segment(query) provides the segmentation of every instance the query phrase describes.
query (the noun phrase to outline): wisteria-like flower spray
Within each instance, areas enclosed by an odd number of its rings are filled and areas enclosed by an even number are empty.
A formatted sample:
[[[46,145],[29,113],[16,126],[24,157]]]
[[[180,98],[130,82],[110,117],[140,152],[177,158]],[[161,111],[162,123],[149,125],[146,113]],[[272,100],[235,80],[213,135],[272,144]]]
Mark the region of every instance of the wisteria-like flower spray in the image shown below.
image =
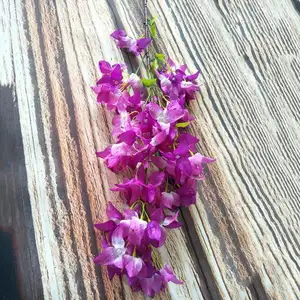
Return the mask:
[[[133,291],[141,290],[147,295],[152,297],[165,288],[168,282],[179,284],[184,283],[176,277],[170,265],[162,265],[154,249],[164,245],[168,230],[179,228],[182,224],[177,220],[180,207],[188,207],[196,202],[197,181],[205,178],[204,167],[216,160],[196,152],[197,138],[188,132],[188,127],[194,119],[186,108],[200,88],[196,82],[199,72],[189,75],[186,65],[176,66],[174,62],[159,52],[150,57],[148,47],[156,36],[155,19],[148,19],[146,25],[152,38],[145,37],[138,39],[131,38],[122,30],[117,30],[110,35],[116,40],[119,47],[139,56],[147,71],[147,77],[139,77],[139,67],[136,73],[129,74],[124,64],[112,64],[103,60],[99,62],[101,77],[92,89],[97,95],[97,101],[105,105],[114,112],[112,134],[117,142],[97,154],[111,171],[118,173],[128,168],[133,170],[132,178],[128,178],[111,189],[116,192],[122,192],[126,199],[126,204],[123,212],[118,211],[110,201],[106,210],[109,221],[95,224],[95,228],[103,232],[102,243],[103,249],[94,260],[96,264],[107,266],[110,279],[117,275],[125,275]]]

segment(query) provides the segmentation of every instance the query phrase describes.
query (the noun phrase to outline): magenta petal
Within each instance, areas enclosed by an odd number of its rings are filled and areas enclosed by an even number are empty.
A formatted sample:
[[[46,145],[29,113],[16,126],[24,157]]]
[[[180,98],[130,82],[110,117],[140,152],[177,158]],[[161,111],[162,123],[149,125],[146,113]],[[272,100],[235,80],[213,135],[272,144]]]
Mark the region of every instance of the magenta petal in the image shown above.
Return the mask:
[[[123,233],[124,229],[122,226],[118,226],[114,231],[112,235],[112,245],[116,248],[117,248],[121,249],[125,247],[125,242],[123,237]],[[124,222],[123,220],[122,222]]]
[[[136,176],[138,180],[144,183],[145,183],[146,179],[146,176],[145,167],[141,164],[137,171],[137,175]]]
[[[173,123],[175,122],[184,116],[184,112],[183,110],[179,111],[181,110],[171,110],[167,112],[167,120],[169,123]]]
[[[109,248],[105,248],[94,260],[95,263],[97,264],[104,265],[108,265],[113,263],[113,262],[118,256],[117,250],[113,247],[107,247]]]
[[[97,152],[96,153],[97,157],[104,158],[106,158],[111,152],[111,146],[107,147],[105,150]]]
[[[180,187],[177,191],[180,197],[181,204],[186,207],[191,205],[195,203],[196,201],[196,196],[197,182],[195,179],[189,178],[186,183]]]
[[[111,67],[110,63],[104,60],[100,61],[99,62],[99,67],[100,71],[104,74],[109,74],[111,71]]]
[[[133,256],[128,255],[124,255],[124,263],[128,276],[131,277],[137,276],[141,270],[143,266],[143,262],[141,258],[131,257]]]
[[[144,201],[150,203],[152,203],[154,201],[156,194],[156,189],[153,185],[149,184],[149,185],[144,186],[144,188],[143,188],[141,196]]]
[[[132,145],[135,141],[135,139],[136,135],[134,131],[127,131],[123,133],[118,136],[119,141],[124,142],[128,145]]]
[[[140,38],[142,39],[138,39],[137,42],[137,46],[139,49],[141,51],[147,47],[151,42],[151,39],[149,38]]]
[[[197,143],[199,140],[199,139],[192,135],[187,133],[183,133],[185,134],[181,134],[178,139],[179,142],[184,141],[189,145],[193,145]]]
[[[165,218],[162,224],[163,226],[169,229],[178,228],[182,226],[182,224],[181,223],[177,221],[177,216],[178,218],[179,211],[176,212],[176,213],[170,216],[165,217]]]
[[[165,242],[166,238],[166,233],[164,229],[160,226],[160,224],[154,221],[151,221],[147,226],[147,233],[148,237],[151,242],[152,245],[157,248],[162,246]]]
[[[115,222],[111,220],[108,221],[103,223],[100,223],[94,224],[94,227],[102,231],[106,232],[114,230],[116,226]]]
[[[156,209],[151,215],[150,218],[153,222],[154,221],[158,223],[161,223],[164,218],[163,210],[160,208]]]
[[[139,219],[140,218],[135,217],[132,217],[131,221],[130,219],[130,227],[129,229],[128,240],[131,244],[136,245],[141,245],[141,242],[144,236],[145,230],[147,226],[147,222]]]
[[[182,173],[188,175],[186,176],[191,176],[193,171],[192,165],[189,159],[185,158],[179,158],[176,163],[176,168],[182,172]]]
[[[172,269],[169,265],[165,265],[160,271],[160,273],[162,276],[165,283],[172,282],[176,284],[181,284],[184,282],[182,281],[177,279]]]
[[[113,144],[111,147],[111,155],[116,156],[125,156],[129,154],[130,152],[130,148],[126,143],[122,142],[121,143]]]
[[[122,37],[126,37],[127,35],[125,31],[123,30],[117,29],[119,30],[114,31],[110,36],[115,39],[120,39]]]
[[[165,141],[165,140],[167,136],[167,134],[165,130],[164,130],[160,132],[153,137],[150,144],[153,146],[156,146],[160,144]]]
[[[164,289],[163,285],[163,277],[158,274],[154,274],[153,277],[152,289],[157,293]]]
[[[188,81],[193,81],[197,79],[200,73],[200,71],[197,71],[196,73],[186,76],[185,80],[186,79]]]
[[[122,73],[121,66],[119,64],[115,65],[115,66],[111,73],[111,79],[114,81],[121,81],[123,77],[122,78]]]
[[[108,205],[106,211],[107,215],[109,219],[113,219],[122,220],[122,215],[115,207],[111,202],[108,202]]]
[[[186,142],[182,141],[183,142],[180,142],[178,146],[173,153],[175,154],[173,155],[177,155],[182,156],[186,154],[189,154],[189,146]]]
[[[141,189],[141,184],[138,180],[134,179],[132,179],[128,181],[121,184],[117,184],[115,188],[111,188],[112,191],[117,191],[124,192],[126,198],[129,203],[130,204],[134,203],[140,197]]]
[[[151,173],[149,177],[149,183],[157,187],[158,186],[160,186],[163,182],[165,178],[165,173],[163,172],[155,171]]]
[[[157,104],[153,102],[152,102],[147,105],[147,106],[150,114],[153,119],[157,120],[162,113],[163,113],[163,109]]]
[[[124,258],[123,260],[124,255],[123,255],[126,251],[126,249],[122,248],[124,249],[120,248],[122,249],[117,249],[118,257],[113,261],[113,265],[118,268],[121,269],[125,268],[124,267]]]
[[[129,100],[132,104],[137,105],[141,102],[141,93],[138,91],[134,91],[134,93],[129,99]]]
[[[153,156],[151,159],[153,164],[158,168],[160,169],[164,169],[166,167],[167,163],[165,159],[163,157],[159,156]]]
[[[180,197],[177,193],[171,192],[172,193],[163,192],[160,199],[162,204],[166,207],[170,209],[173,209],[171,208],[176,207],[180,206]]]
[[[101,91],[101,86],[92,86],[91,89],[97,94],[99,94]]]
[[[106,241],[106,237],[102,236],[101,241],[103,250],[104,249],[110,247],[110,246],[107,240]]]
[[[205,164],[214,162],[217,160],[214,158],[206,157],[202,155],[199,153],[198,153],[194,155],[189,158],[190,162],[194,164]]]
[[[121,269],[116,267],[112,265],[111,266],[107,266],[108,274],[110,280],[112,280],[115,274],[116,275],[121,275]]]
[[[153,284],[153,278],[144,278],[140,279],[141,286],[143,291],[147,296],[154,297],[154,292],[152,288]]]
[[[129,209],[125,209],[124,211],[124,215],[125,219],[129,220],[130,219],[133,217],[138,217],[138,213],[137,212],[133,210],[128,208]]]

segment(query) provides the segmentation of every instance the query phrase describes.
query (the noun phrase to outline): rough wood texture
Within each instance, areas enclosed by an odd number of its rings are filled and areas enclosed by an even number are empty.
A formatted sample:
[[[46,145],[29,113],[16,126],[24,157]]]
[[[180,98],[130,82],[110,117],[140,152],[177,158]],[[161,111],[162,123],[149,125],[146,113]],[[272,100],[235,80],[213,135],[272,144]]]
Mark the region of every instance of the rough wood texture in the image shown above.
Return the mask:
[[[298,0],[175,0],[150,0],[149,12],[156,17],[161,39],[158,47],[180,62],[186,61],[192,72],[199,67],[203,75],[203,89],[198,99],[191,107],[198,120],[193,129],[201,139],[200,151],[218,158],[217,162],[210,170],[210,176],[200,187],[197,205],[181,214],[186,227],[170,234],[167,245],[161,252],[163,259],[171,263],[177,273],[187,281],[183,286],[170,285],[168,291],[156,299],[300,299],[300,225],[300,176],[300,126],[299,122],[300,66],[300,6]],[[97,61],[103,59],[135,63],[118,50],[108,35],[117,27],[124,28],[132,35],[140,35],[142,31],[142,0],[0,0],[0,65],[1,181],[0,226],[14,235],[20,282],[20,292],[24,299],[144,299],[141,294],[132,295],[128,286],[117,279],[110,283],[105,270],[96,269],[92,260],[99,246],[92,222],[103,219],[107,200],[119,201],[118,196],[109,191],[109,186],[120,179],[107,170],[94,153],[110,142],[110,114],[96,104],[94,96],[89,87],[97,78]]]

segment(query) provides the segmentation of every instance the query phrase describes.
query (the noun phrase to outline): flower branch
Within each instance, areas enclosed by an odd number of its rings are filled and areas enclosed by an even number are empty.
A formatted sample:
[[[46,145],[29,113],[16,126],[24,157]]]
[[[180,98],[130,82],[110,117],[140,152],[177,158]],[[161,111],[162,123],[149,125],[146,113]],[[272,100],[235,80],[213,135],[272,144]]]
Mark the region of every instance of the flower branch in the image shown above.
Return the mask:
[[[119,47],[138,56],[144,51],[148,78],[139,77],[139,72],[142,62],[135,73],[129,75],[125,64],[112,64],[103,60],[99,62],[101,77],[93,88],[99,103],[103,104],[114,113],[112,134],[116,142],[97,154],[112,172],[119,173],[129,168],[136,171],[135,176],[115,185],[111,190],[124,194],[126,201],[123,212],[118,211],[110,201],[106,211],[108,218],[106,222],[94,224],[96,228],[104,233],[102,240],[103,249],[95,259],[96,264],[107,266],[110,279],[117,275],[126,275],[130,286],[135,291],[141,290],[147,295],[152,297],[165,288],[168,282],[179,284],[184,283],[177,279],[170,265],[162,265],[155,249],[164,246],[168,231],[181,227],[178,217],[180,208],[194,204],[196,200],[197,181],[205,179],[204,168],[216,160],[196,152],[197,137],[189,134],[187,130],[194,118],[187,109],[189,102],[194,99],[199,87],[196,81],[200,73],[188,74],[186,65],[176,66],[174,62],[159,52],[150,57],[148,49],[152,38],[156,36],[155,19],[147,20],[147,1],[145,0],[145,37],[138,39],[131,38],[122,30],[117,30],[110,35],[117,43]]]

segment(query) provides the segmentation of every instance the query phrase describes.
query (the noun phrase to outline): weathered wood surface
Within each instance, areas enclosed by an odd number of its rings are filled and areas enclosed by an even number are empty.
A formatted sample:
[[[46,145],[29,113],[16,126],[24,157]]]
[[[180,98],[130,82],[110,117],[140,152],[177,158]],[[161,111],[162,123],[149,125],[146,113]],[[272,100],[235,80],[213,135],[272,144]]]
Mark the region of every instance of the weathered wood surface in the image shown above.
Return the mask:
[[[300,213],[300,149],[299,99],[300,89],[300,28],[299,1],[285,0],[149,0],[149,12],[157,18],[161,41],[158,47],[180,62],[186,61],[191,71],[200,68],[203,75],[203,90],[197,101],[191,107],[198,120],[193,129],[201,139],[200,149],[203,153],[217,157],[217,163],[210,168],[209,178],[200,187],[197,205],[182,212],[184,228],[170,234],[166,246],[161,252],[163,259],[171,263],[177,273],[187,281],[183,286],[169,285],[169,290],[156,299],[300,299],[300,229],[299,225]],[[116,27],[125,28],[131,35],[140,35],[142,31],[142,0],[0,0],[0,86],[1,161],[0,228],[13,233],[22,299],[144,299],[141,294],[132,295],[128,286],[117,279],[110,283],[105,271],[95,267],[92,261],[100,246],[92,222],[105,219],[105,205],[108,200],[119,201],[118,196],[109,191],[109,186],[119,180],[95,156],[95,152],[111,142],[110,129],[111,114],[96,105],[94,96],[89,87],[97,78],[97,61],[103,58],[112,61],[129,61],[128,57],[120,52],[108,36]]]

